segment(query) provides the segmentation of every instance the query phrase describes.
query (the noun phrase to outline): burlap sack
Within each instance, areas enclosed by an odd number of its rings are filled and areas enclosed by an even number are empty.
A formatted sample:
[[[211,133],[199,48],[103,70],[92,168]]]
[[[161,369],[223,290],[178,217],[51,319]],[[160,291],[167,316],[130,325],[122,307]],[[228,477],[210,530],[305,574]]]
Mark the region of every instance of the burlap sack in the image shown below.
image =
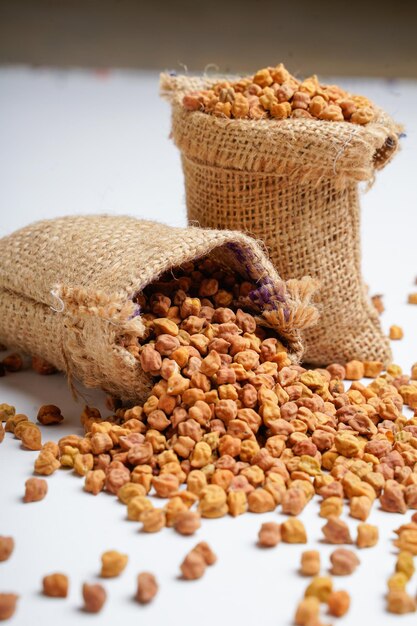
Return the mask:
[[[299,331],[315,321],[318,312],[309,302],[315,287],[311,278],[283,282],[257,243],[252,239],[240,233],[189,228],[175,228],[149,221],[103,215],[70,217],[38,222],[0,240],[0,342],[33,355],[41,356],[74,379],[81,380],[87,387],[100,387],[123,400],[136,402],[144,399],[151,385],[151,378],[141,370],[140,364],[122,345],[122,340],[140,338],[144,331],[139,308],[132,300],[135,295],[166,271],[183,263],[212,254],[221,263],[236,270],[246,278],[256,283],[255,310],[263,324],[274,328],[296,363],[302,352]]]
[[[185,93],[207,87],[217,80],[162,74],[161,79],[161,93],[172,102],[172,137],[181,152],[189,223],[209,228],[225,228],[244,231],[264,241],[272,261],[283,278],[300,277],[306,274],[321,279],[321,289],[319,294],[320,322],[303,335],[306,345],[305,360],[311,364],[324,365],[333,362],[345,362],[352,359],[390,361],[391,353],[388,340],[382,333],[378,316],[367,295],[361,276],[359,182],[372,182],[376,171],[390,160],[398,148],[399,127],[380,109],[375,121],[365,126],[344,122],[332,122],[304,119],[270,120],[224,119],[200,112],[187,112],[181,104]]]

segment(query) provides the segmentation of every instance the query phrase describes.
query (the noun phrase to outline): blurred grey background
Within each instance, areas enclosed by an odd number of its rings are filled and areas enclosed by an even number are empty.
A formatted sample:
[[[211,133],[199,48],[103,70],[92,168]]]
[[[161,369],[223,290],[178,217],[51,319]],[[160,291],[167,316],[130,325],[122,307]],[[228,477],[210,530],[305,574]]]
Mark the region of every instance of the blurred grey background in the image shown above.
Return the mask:
[[[203,70],[210,63],[225,72],[252,71],[264,65],[284,61],[291,71],[305,75],[309,73],[387,77],[417,77],[417,1],[376,1],[336,0],[331,1],[303,0],[270,1],[266,0],[179,0],[175,1],[131,0],[0,0],[0,64],[21,64],[66,67],[177,69]]]

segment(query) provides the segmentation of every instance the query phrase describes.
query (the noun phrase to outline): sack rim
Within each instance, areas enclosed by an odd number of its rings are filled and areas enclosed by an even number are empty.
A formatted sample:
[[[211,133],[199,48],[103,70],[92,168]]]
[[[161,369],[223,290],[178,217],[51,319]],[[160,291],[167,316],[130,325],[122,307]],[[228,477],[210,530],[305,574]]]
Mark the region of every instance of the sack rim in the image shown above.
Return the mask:
[[[264,171],[268,173],[298,173],[303,170],[315,176],[325,175],[329,168],[329,162],[321,170],[320,163],[309,165],[305,162],[301,167],[299,163],[290,163],[292,146],[305,150],[306,136],[312,151],[316,148],[323,152],[323,145],[330,149],[325,158],[334,165],[332,174],[363,180],[372,180],[375,171],[383,168],[393,157],[399,148],[399,140],[403,127],[398,124],[382,109],[374,105],[377,113],[376,119],[365,125],[361,125],[344,122],[300,118],[251,120],[220,117],[199,111],[187,111],[182,104],[183,95],[191,91],[209,86],[220,79],[179,75],[174,77],[167,74],[160,74],[161,95],[172,104],[172,137],[178,148],[189,156],[198,158],[201,153],[201,134],[208,136],[221,136],[217,150],[206,147],[203,160],[213,165],[226,166],[221,154],[227,150],[229,161],[233,161],[234,169]],[[252,152],[252,157],[243,160],[237,152],[242,146],[236,141],[237,137],[245,137],[245,150]],[[287,150],[285,168],[280,162],[278,155],[273,153],[279,148],[283,153],[283,143]],[[194,145],[193,134],[199,146]]]

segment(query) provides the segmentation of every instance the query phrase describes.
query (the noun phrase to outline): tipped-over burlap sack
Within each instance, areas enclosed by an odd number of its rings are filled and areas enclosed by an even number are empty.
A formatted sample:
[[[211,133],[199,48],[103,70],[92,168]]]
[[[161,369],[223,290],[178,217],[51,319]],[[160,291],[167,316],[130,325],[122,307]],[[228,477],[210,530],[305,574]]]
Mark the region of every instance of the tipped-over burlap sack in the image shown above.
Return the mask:
[[[38,222],[0,240],[0,342],[30,354],[40,356],[89,387],[100,387],[123,400],[135,402],[144,399],[151,385],[151,378],[141,370],[140,363],[121,345],[128,339],[139,339],[145,331],[138,305],[133,302],[134,296],[166,271],[185,262],[211,255],[218,261],[255,283],[254,310],[263,325],[274,328],[295,363],[302,353],[299,331],[314,322],[317,316],[316,308],[310,305],[310,297],[316,286],[311,279],[282,281],[266,256],[254,240],[238,232],[203,230],[196,228],[175,228],[149,221],[103,215],[68,217]]]
[[[172,136],[181,153],[185,181],[188,222],[208,228],[224,228],[244,231],[265,242],[272,261],[283,278],[311,275],[322,281],[319,296],[320,322],[303,335],[306,349],[304,361],[318,365],[348,361],[352,359],[390,361],[391,355],[388,339],[383,335],[377,314],[368,297],[361,275],[358,183],[362,181],[373,182],[375,171],[381,168],[392,158],[398,147],[399,127],[380,109],[376,120],[364,126],[346,122],[331,122],[314,119],[258,120],[221,118],[201,112],[188,112],[182,105],[183,95],[191,91],[205,88],[219,80],[163,75],[161,79],[161,94],[172,102]]]

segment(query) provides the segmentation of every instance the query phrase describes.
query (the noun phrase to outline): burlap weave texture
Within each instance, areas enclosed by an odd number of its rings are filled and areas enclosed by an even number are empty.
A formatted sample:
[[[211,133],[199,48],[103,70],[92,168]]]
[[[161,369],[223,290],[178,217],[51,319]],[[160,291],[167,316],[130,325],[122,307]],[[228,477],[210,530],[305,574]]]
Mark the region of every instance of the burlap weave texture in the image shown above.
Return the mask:
[[[305,332],[305,361],[317,365],[347,361],[353,359],[390,361],[391,353],[388,339],[383,334],[377,314],[370,302],[361,276],[360,213],[358,183],[364,181],[371,185],[377,171],[389,161],[398,149],[399,128],[386,113],[378,109],[375,121],[365,126],[344,122],[330,122],[313,119],[263,120],[240,120],[220,118],[200,112],[187,112],[182,105],[182,95],[193,90],[208,87],[215,79],[161,75],[161,92],[172,103],[172,137],[181,152],[185,183],[187,209],[189,222],[205,228],[224,228],[243,231],[263,241],[278,272],[284,279],[309,275],[321,280],[318,304],[320,312],[320,322]]]
[[[166,271],[189,261],[213,254],[216,259],[238,271],[273,297],[261,316],[264,324],[273,327],[286,344],[294,361],[303,353],[299,330],[313,323],[316,318],[316,309],[309,304],[315,283],[308,278],[283,282],[255,240],[239,233],[191,228],[174,228],[153,222],[124,217],[99,215],[60,218],[35,223],[0,240],[0,342],[33,355],[41,356],[74,379],[79,380],[89,387],[98,387],[129,402],[141,401],[146,397],[152,382],[151,377],[142,371],[139,363],[123,346],[123,338],[141,338],[145,330],[138,306],[133,300],[135,295]]]

